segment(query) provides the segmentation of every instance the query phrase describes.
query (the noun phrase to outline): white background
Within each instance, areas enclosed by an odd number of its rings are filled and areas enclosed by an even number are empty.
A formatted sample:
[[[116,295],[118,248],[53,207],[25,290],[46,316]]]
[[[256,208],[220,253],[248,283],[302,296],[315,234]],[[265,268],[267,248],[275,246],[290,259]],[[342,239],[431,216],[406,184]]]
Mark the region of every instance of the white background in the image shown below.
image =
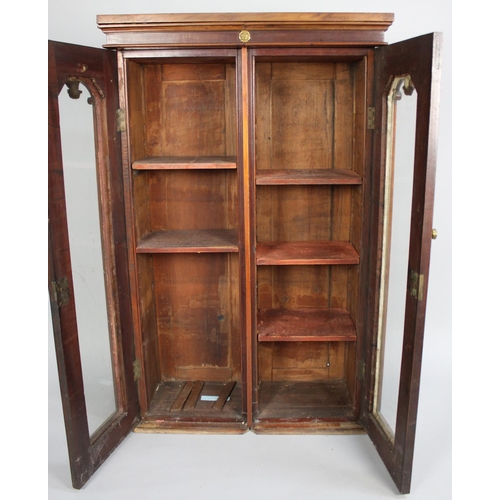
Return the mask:
[[[183,2],[96,0],[81,2],[49,0],[47,33],[40,27],[47,19],[44,8],[5,12],[4,21],[14,30],[3,29],[3,98],[5,173],[2,194],[4,243],[22,241],[24,245],[6,246],[4,282],[9,296],[4,302],[5,334],[4,410],[2,418],[8,463],[0,477],[8,497],[52,498],[168,498],[332,498],[349,499],[399,497],[367,436],[257,436],[217,437],[131,434],[80,493],[71,489],[53,346],[49,339],[48,366],[44,364],[46,303],[45,274],[46,203],[44,166],[46,109],[38,91],[46,83],[46,38],[100,47],[105,39],[94,23],[96,14],[156,12],[333,11],[395,12],[395,22],[385,36],[389,43],[432,31],[444,31],[443,71],[435,223],[440,235],[433,245],[423,369],[411,499],[451,499],[451,454],[452,210],[451,196],[453,179],[453,347],[454,363],[453,406],[454,444],[454,498],[488,498],[496,472],[490,454],[497,450],[493,400],[487,393],[489,376],[494,367],[499,326],[492,320],[499,303],[496,270],[498,219],[498,155],[493,154],[498,138],[498,106],[495,91],[497,73],[488,36],[493,30],[494,13],[477,1],[464,12],[454,6],[453,44],[454,148],[452,179],[451,135],[452,56],[451,1],[423,0],[416,2],[390,1],[258,1],[238,6],[229,1],[209,2],[187,0]],[[48,402],[44,397],[44,372],[48,368]],[[44,464],[48,455],[48,490]],[[33,122],[33,109],[41,122]],[[48,448],[44,433],[48,427]]]
[[[328,495],[339,495],[343,498],[386,498],[395,494],[395,488],[366,436],[295,436],[283,437],[259,436],[249,433],[244,436],[155,436],[131,435],[78,496],[96,499],[107,497],[111,491],[118,498],[224,498],[315,498]],[[446,148],[440,147],[439,162],[435,224],[440,233],[439,245],[434,254],[428,314],[427,341],[426,357],[421,412],[415,462],[413,498],[442,498],[450,497],[450,382],[449,343],[446,347],[451,299],[449,291],[450,261],[443,252],[450,238],[450,224],[438,222],[449,213],[450,198],[449,183],[440,184],[450,173],[450,160],[446,158]],[[166,7],[164,2],[141,2],[139,7],[137,2],[83,2],[51,1],[49,5],[49,39],[100,47],[105,37],[95,26],[95,15],[101,13],[162,12]],[[391,42],[432,31],[449,31],[449,12],[446,2],[430,16],[419,3],[403,10],[393,2],[377,2],[377,11],[395,11],[396,20],[386,39]],[[56,404],[49,406],[49,495],[54,499],[74,496],[69,480],[63,428]],[[169,7],[168,11],[205,12],[208,7],[201,2],[183,2],[179,10]],[[367,5],[337,2],[335,10],[374,10],[373,2]],[[252,4],[252,11],[283,10],[304,10],[289,4],[270,9],[270,3]],[[326,2],[310,2],[305,10],[320,11],[333,8]],[[210,7],[210,11],[234,11],[234,3],[218,2],[217,8]],[[449,105],[449,94],[445,90],[444,108]],[[432,408],[428,420],[425,415],[425,408]],[[441,132],[441,144],[447,140]],[[442,127],[445,137],[449,127]]]

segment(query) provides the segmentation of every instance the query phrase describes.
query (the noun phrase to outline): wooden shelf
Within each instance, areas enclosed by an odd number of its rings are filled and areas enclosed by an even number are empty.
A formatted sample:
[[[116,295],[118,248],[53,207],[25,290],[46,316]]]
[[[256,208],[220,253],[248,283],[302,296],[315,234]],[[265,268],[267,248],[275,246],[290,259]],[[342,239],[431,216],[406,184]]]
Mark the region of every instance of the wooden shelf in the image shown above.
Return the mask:
[[[165,156],[161,157],[147,157],[133,162],[132,169],[137,170],[167,170],[190,169],[236,169],[237,165],[235,156]]]
[[[257,170],[256,177],[256,184],[259,185],[357,185],[362,184],[362,180],[358,173],[352,170],[344,169],[317,169],[315,170]]]
[[[260,310],[257,317],[257,328],[258,340],[262,342],[267,341],[356,341],[356,329],[348,311],[340,308],[322,309],[315,308],[293,310],[281,309]]]
[[[317,241],[313,242],[303,241],[297,242],[273,242],[257,243],[256,258],[257,265],[336,265],[359,264],[359,256],[351,243],[344,241]]]
[[[213,230],[187,230],[165,231],[155,231],[145,236],[139,241],[136,249],[137,253],[213,253],[238,252],[238,235],[236,230],[228,229],[215,229]]]

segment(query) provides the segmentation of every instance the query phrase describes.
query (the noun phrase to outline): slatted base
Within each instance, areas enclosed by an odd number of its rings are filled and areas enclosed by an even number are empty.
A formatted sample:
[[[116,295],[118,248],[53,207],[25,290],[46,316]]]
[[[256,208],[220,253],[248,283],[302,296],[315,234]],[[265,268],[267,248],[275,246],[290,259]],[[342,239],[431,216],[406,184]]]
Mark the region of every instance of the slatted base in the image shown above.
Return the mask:
[[[159,385],[154,396],[148,413],[136,429],[139,432],[243,432],[247,429],[246,422],[242,414],[242,404],[241,385],[233,382],[192,382],[178,381],[176,382],[164,382]]]

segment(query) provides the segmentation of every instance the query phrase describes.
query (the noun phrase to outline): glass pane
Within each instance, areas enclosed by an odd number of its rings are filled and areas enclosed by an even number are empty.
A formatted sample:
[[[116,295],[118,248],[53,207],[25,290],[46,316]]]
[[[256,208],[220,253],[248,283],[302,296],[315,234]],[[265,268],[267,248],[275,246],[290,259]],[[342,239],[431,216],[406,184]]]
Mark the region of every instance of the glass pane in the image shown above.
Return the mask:
[[[94,110],[88,99],[91,93],[80,83],[81,96],[77,99],[70,98],[65,86],[59,96],[59,104],[63,161],[65,194],[77,320],[89,430],[90,435],[111,416],[117,409],[111,359],[110,338],[104,274],[98,194],[98,189],[94,135]]]
[[[380,295],[377,378],[375,407],[376,413],[391,439],[393,440],[395,431],[402,355],[406,298],[407,294],[408,266],[413,180],[415,142],[417,93],[414,89],[410,77],[395,78],[387,102],[387,132],[383,240],[381,293]]]

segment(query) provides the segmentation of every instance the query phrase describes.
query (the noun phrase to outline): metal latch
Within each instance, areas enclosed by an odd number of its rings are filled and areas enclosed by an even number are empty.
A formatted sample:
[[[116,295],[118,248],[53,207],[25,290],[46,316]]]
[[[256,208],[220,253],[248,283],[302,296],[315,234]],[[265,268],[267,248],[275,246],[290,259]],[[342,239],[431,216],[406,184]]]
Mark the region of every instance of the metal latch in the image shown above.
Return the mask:
[[[368,107],[367,112],[367,127],[370,131],[375,129],[375,107]]]
[[[52,282],[52,288],[55,299],[59,307],[68,304],[70,296],[68,280],[67,277],[63,277],[61,280]]]
[[[423,297],[424,275],[416,272],[410,269],[409,283],[409,287],[410,295],[416,298],[420,301],[423,301]]]
[[[119,108],[116,112],[117,131],[120,132],[125,132],[126,130],[125,110],[123,108]]]
[[[364,380],[365,374],[365,363],[362,359],[358,364],[358,380]]]
[[[140,360],[136,359],[133,364],[133,369],[134,381],[136,381],[141,378],[142,378],[142,370]]]

